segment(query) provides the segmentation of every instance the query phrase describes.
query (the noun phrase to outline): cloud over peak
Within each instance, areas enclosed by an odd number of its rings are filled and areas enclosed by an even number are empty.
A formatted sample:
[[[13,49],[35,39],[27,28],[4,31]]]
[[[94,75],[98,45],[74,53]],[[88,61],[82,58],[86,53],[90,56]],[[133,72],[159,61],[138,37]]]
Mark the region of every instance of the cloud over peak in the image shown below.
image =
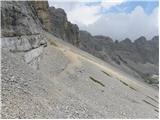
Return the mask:
[[[158,35],[158,6],[156,7],[154,6],[150,7],[152,2],[148,5],[147,6],[146,2],[140,4],[139,2],[130,2],[125,5],[125,0],[114,0],[110,1],[102,0],[93,0],[92,2],[88,2],[91,0],[87,0],[87,2],[55,2],[51,4],[56,7],[60,7],[64,9],[67,13],[68,19],[72,22],[76,24],[80,27],[80,29],[89,31],[91,34],[96,35],[103,35],[112,37],[114,39],[122,40],[126,38],[127,37],[133,40],[141,36],[145,36],[146,38],[151,39],[154,35]],[[147,10],[152,8],[153,9],[151,13],[147,14],[144,9],[145,7]],[[125,11],[127,9],[132,7],[133,9],[133,5],[135,5],[133,10],[129,11],[131,12]],[[120,5],[124,5],[123,7]],[[49,4],[51,5],[50,1]]]
[[[68,19],[73,22],[76,23],[80,23],[86,25],[92,24],[98,20],[101,16],[102,15],[98,14],[100,7],[96,6],[80,6],[68,12]]]

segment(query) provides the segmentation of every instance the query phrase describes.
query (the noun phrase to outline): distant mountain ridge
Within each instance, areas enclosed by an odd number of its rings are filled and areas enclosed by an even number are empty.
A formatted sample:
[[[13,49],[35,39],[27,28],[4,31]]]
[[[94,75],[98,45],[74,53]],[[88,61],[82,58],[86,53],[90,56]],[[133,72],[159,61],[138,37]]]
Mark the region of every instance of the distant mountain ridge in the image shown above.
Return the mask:
[[[155,74],[158,75],[158,71],[159,59],[158,60],[159,54],[159,46],[158,48],[159,42],[159,38],[158,36],[154,36],[151,40],[147,40],[144,36],[142,36],[133,42],[130,39],[126,38],[125,40],[119,41],[113,41],[110,37],[100,36],[93,36],[89,33],[86,31],[80,31],[80,47],[81,49],[90,53],[102,59],[103,60],[111,63],[127,72],[128,70],[128,68],[137,73],[138,73],[138,75],[136,74],[137,77],[142,77],[142,79],[150,79],[151,76]],[[146,64],[151,64],[149,65]]]
[[[146,80],[150,79],[154,75],[158,75],[159,48],[158,43],[159,45],[159,37],[157,36],[153,37],[152,40],[148,40],[143,36],[139,38],[133,42],[127,38],[121,41],[113,41],[112,38],[100,35],[92,36],[89,32],[85,31],[80,31],[77,25],[72,23],[67,20],[67,15],[63,9],[59,8],[49,7],[47,0],[42,2],[36,1],[30,1],[32,2],[27,2],[28,6],[33,13],[32,14],[28,13],[28,18],[30,18],[29,22],[33,23],[32,26],[27,21],[25,17],[25,19],[21,17],[26,12],[21,10],[21,14],[18,9],[13,7],[13,11],[16,12],[20,16],[11,15],[15,13],[10,12],[11,18],[7,11],[3,10],[2,19],[2,36],[16,36],[24,34],[39,34],[39,31],[41,31],[41,26],[46,30],[51,33],[57,37],[62,39],[95,56],[105,61],[109,62],[119,68],[131,74],[134,72],[136,76]],[[12,22],[13,26],[8,26]],[[13,27],[10,30],[9,27]],[[18,18],[20,20],[15,20]],[[36,24],[33,22],[36,21]],[[6,15],[4,14],[6,11]],[[11,19],[7,19],[8,17]],[[6,19],[7,21],[5,21],[5,17]],[[33,14],[34,12],[35,16]]]
[[[63,118],[80,119],[119,118],[158,118],[159,112],[158,106],[159,104],[158,100],[159,98],[158,89],[149,86],[145,83],[140,81],[141,79],[133,77],[135,72],[138,77],[140,73],[148,70],[156,72],[154,64],[148,62],[144,64],[138,59],[135,64],[130,58],[135,56],[128,56],[128,54],[132,54],[136,50],[132,42],[127,39],[122,42],[114,42],[110,37],[98,36],[93,36],[87,32],[82,33],[78,40],[79,42],[74,37],[80,34],[78,33],[75,34],[70,24],[66,19],[61,21],[61,15],[55,15],[51,21],[50,20],[49,6],[47,1],[1,1],[1,28],[2,32],[1,37],[1,74],[1,118],[8,119],[22,118],[25,119],[47,119],[61,119]],[[141,51],[138,55],[144,51],[151,51],[147,49],[150,45],[146,44],[146,40],[141,40],[137,43],[140,47],[142,43],[147,48]],[[156,83],[158,77],[155,73],[148,82]],[[156,36],[151,43],[158,48]],[[64,12],[62,9],[58,9],[63,16]],[[52,33],[51,31],[53,28],[58,31]],[[85,52],[82,48],[83,48],[90,53]],[[54,34],[60,37],[60,39],[55,36]],[[102,59],[108,62],[105,62],[100,59]],[[79,39],[83,37],[82,41]],[[64,37],[62,41],[61,37]],[[129,51],[130,48],[134,48]],[[137,72],[138,69],[141,72]]]
[[[117,41],[113,41],[111,37],[108,36],[108,37],[100,35],[93,36],[88,32],[79,30],[78,26],[69,22],[67,18],[67,14],[65,12],[62,8],[48,7],[50,6],[46,5],[45,4],[44,9],[48,9],[42,11],[48,11],[48,13],[44,13],[49,15],[50,17],[41,18],[41,21],[46,21],[46,18],[50,19],[50,24],[45,25],[49,21],[41,23],[45,26],[49,26],[50,28],[45,27],[48,31],[57,37],[62,39],[64,40],[93,55],[100,58],[105,61],[109,62],[119,68],[131,74],[134,72],[135,76],[142,78],[145,81],[149,79],[154,75],[158,75],[158,71],[159,59],[158,60],[159,54],[159,36],[155,36],[150,40],[148,40],[143,36],[140,37],[133,42],[128,38],[125,39],[121,41],[115,40]],[[39,15],[45,16],[46,15],[38,14]],[[46,4],[48,4],[47,1]]]

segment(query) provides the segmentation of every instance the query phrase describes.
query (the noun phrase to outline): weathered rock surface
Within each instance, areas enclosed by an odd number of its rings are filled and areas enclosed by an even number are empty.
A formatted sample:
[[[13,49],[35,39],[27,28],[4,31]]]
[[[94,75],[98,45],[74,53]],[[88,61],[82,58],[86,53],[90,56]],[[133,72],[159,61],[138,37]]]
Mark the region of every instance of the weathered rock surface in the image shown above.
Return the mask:
[[[12,53],[5,49],[2,49],[2,111],[1,109],[2,118],[40,118],[38,119],[47,118],[108,118],[158,118],[158,90],[155,90],[145,85],[144,83],[138,82],[128,75],[110,65],[91,55],[90,55],[83,51],[78,49],[71,45],[57,38],[50,34],[46,33],[47,38],[56,44],[49,43],[44,49],[44,57],[42,58],[41,65],[39,70],[35,70],[31,68],[23,61],[18,53]]]
[[[118,68],[122,68],[127,72],[131,74],[135,73],[135,76],[140,77],[146,81],[151,80],[151,76],[154,75],[158,75],[158,66],[159,46],[158,48],[159,41],[158,36],[153,37],[151,40],[146,40],[146,38],[142,36],[133,42],[129,39],[127,38],[124,40],[119,42],[117,41],[113,42],[113,40],[111,38],[103,36],[93,36],[87,32],[85,31],[80,31],[80,48],[100,58],[105,61],[109,62],[114,65],[118,67]]]
[[[158,65],[159,59],[158,61],[159,48],[158,46],[159,42],[159,38],[160,37],[156,36],[154,37],[149,41],[147,41],[145,37],[141,37],[136,40],[135,41],[134,43],[137,49],[137,50],[143,59],[144,64],[145,63],[148,62],[153,64]]]
[[[2,36],[7,37],[19,36],[24,35],[30,35],[39,33],[41,30],[40,23],[38,19],[35,15],[32,10],[33,10],[29,3],[30,2],[24,1],[2,1],[1,4],[1,32]]]
[[[47,1],[31,1],[31,4],[35,10],[36,14],[38,17],[43,26],[44,29],[48,31],[51,31],[51,25],[49,11],[49,6]]]
[[[123,67],[123,69],[119,69],[111,65],[113,60],[110,57],[111,54],[115,58],[115,53],[110,52],[106,54],[108,50],[116,51],[116,54],[123,55],[124,51],[133,47],[135,49],[130,40],[126,39],[125,42],[119,43],[118,42],[114,43],[109,37],[97,36],[94,37],[87,32],[80,46],[90,51],[93,55],[103,57],[104,59],[111,60],[107,63],[71,45],[63,40],[59,39],[51,34],[43,30],[44,28],[47,30],[46,24],[48,24],[46,15],[42,15],[47,13],[47,5],[37,4],[32,5],[32,2],[14,1],[13,2],[3,1],[1,5],[2,7],[2,38],[1,37],[2,45],[2,56],[1,69],[2,73],[1,90],[1,99],[2,103],[1,110],[1,117],[6,119],[9,118],[53,118],[122,118],[158,118],[158,90],[152,88],[141,82],[129,74],[127,74],[128,71],[133,72],[125,65],[133,62],[118,56],[116,56],[119,64],[115,65]],[[58,9],[62,15],[58,16],[57,22],[63,26],[56,26],[58,29],[62,27],[63,28],[57,31],[62,31],[65,33],[64,38],[68,37],[68,41],[76,46],[78,42],[74,40],[78,30],[74,30],[71,23],[67,22],[67,26],[63,30],[64,25],[62,24],[66,19],[63,20],[59,23],[59,20],[63,19],[65,15],[62,9]],[[154,64],[147,62],[144,70],[144,64],[139,62],[133,65],[141,71],[155,69]],[[152,75],[152,82],[156,83],[157,75]],[[152,44],[157,46],[157,37],[154,37]],[[33,5],[38,5],[36,9]],[[108,46],[105,44],[110,44],[112,47]],[[128,43],[130,47],[127,49]],[[118,49],[110,49],[113,47]],[[123,72],[125,67],[126,72]],[[141,42],[136,44],[141,44]]]
[[[76,46],[78,46],[79,42],[79,29],[77,25],[75,24],[70,23],[67,19],[67,16],[64,10],[60,8],[57,8],[57,9],[53,7],[50,7],[49,9],[50,13],[51,25],[51,31],[49,31],[57,37],[63,39],[63,40],[68,42]]]
[[[2,48],[6,48],[13,52],[25,52],[29,51],[33,49],[35,49],[41,46],[45,46],[47,45],[46,40],[46,38],[41,34],[38,34],[34,35],[25,35],[21,36],[9,37],[5,37],[1,38],[2,40]]]
[[[43,51],[43,47],[46,47],[47,45],[46,39],[42,33],[42,25],[36,13],[35,12],[35,8],[33,7],[34,3],[25,1],[2,1],[1,4],[1,15],[2,35],[2,39],[1,37],[2,43],[2,48],[4,48],[14,53],[19,52],[21,53],[24,60],[25,61],[32,67],[36,69],[38,69],[40,58],[42,55]]]

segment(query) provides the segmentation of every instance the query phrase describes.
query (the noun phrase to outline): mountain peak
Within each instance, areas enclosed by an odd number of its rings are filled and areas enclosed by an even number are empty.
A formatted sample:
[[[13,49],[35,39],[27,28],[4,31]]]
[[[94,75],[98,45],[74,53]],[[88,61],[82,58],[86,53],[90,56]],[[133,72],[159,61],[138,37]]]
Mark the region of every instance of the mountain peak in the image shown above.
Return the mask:
[[[134,41],[136,41],[145,42],[146,40],[147,39],[143,36],[140,37]]]
[[[129,44],[133,43],[132,42],[129,38],[127,38],[121,41],[121,42]]]

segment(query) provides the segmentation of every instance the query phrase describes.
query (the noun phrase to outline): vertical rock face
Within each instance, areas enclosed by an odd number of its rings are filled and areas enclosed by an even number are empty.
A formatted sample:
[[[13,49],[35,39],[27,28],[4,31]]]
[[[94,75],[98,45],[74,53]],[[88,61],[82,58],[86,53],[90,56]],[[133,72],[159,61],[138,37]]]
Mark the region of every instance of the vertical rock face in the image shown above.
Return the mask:
[[[39,20],[37,15],[35,13],[35,9],[32,4],[31,2],[25,1],[2,1],[1,4],[1,23],[2,37],[1,39],[2,43],[2,47],[3,49],[7,49],[12,52],[16,53],[18,52],[22,53],[22,56],[24,60],[25,61],[32,67],[36,69],[38,69],[38,65],[43,52],[43,46],[44,48],[47,44],[45,36],[42,33],[42,28],[40,20]]]
[[[47,45],[46,39],[42,33],[43,30],[46,30],[50,32],[56,36],[76,46],[78,46],[79,40],[79,31],[78,26],[71,23],[67,20],[67,16],[63,9],[57,9],[53,8],[53,7],[49,9],[49,6],[47,1],[2,1],[1,4],[1,19],[2,47],[11,51],[15,53],[19,52],[23,53],[23,57],[26,62],[34,68],[38,69],[40,58],[41,57],[43,52],[43,48]]]
[[[51,26],[51,33],[55,35],[55,36],[64,40],[72,44],[77,46],[79,43],[79,29],[77,25],[71,23],[67,20],[67,16],[64,10],[60,8],[57,8],[57,9],[53,7],[50,7],[49,10],[50,14]]]
[[[50,28],[51,23],[50,25],[49,11],[49,6],[47,1],[31,1],[31,5],[34,7],[36,14],[38,17],[43,26],[43,28],[47,30],[47,31],[51,31],[51,26]]]
[[[36,34],[40,32],[41,31],[41,27],[39,25],[40,23],[37,17],[33,14],[32,9],[29,4],[28,2],[24,1],[6,1],[2,1],[1,4],[1,30],[2,36],[7,37],[17,36],[26,35]]]
[[[79,29],[77,25],[75,24],[73,24],[67,20],[67,16],[64,10],[60,8],[49,7],[48,2],[46,1],[31,1],[30,3],[34,10],[34,12],[38,17],[44,29],[50,32],[56,36],[57,37],[63,39],[63,40],[68,42],[76,46],[80,45],[79,44]]]

